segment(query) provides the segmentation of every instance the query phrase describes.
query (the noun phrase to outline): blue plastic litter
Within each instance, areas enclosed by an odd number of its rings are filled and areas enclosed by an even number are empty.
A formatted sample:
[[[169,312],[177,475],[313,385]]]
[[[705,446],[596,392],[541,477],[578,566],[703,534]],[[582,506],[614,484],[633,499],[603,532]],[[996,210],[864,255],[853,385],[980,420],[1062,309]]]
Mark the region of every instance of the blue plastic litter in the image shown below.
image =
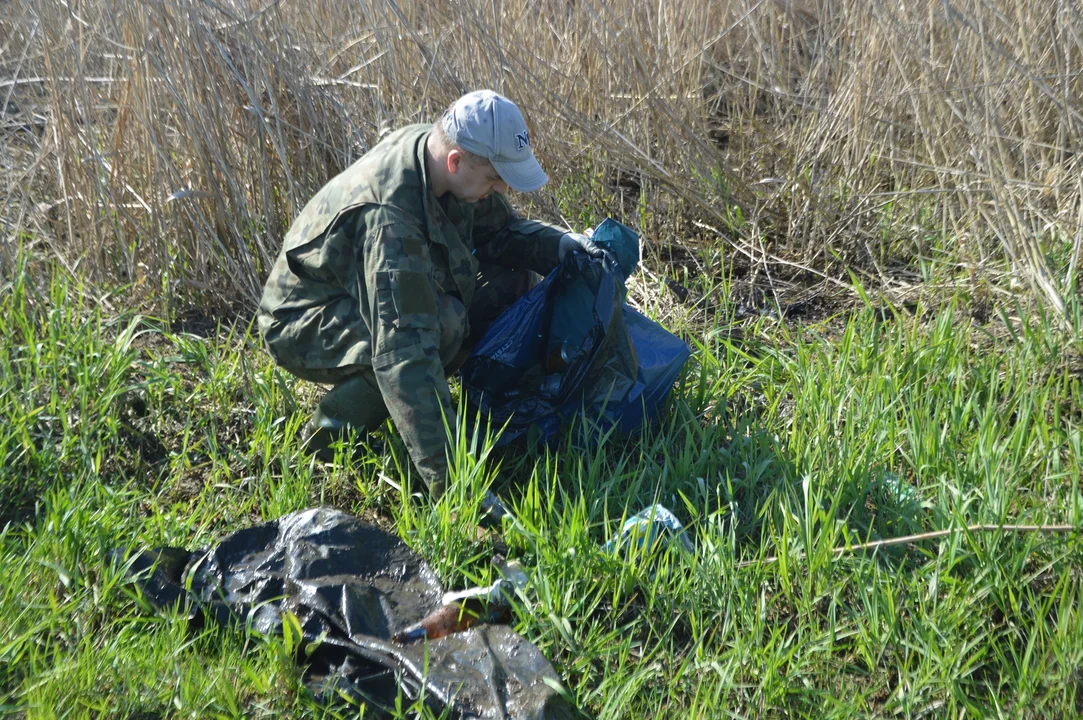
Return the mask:
[[[651,551],[660,545],[668,546],[675,542],[679,548],[691,552],[694,547],[683,526],[673,513],[663,506],[656,504],[646,508],[639,513],[626,519],[620,531],[614,535],[612,539],[603,545],[602,549],[607,552],[627,551],[633,547],[637,547],[642,551]]]
[[[578,415],[593,422],[591,428],[603,432],[615,427],[621,433],[632,433],[655,420],[691,352],[687,345],[665,328],[625,305],[625,280],[634,272],[640,257],[638,235],[620,223],[608,218],[594,231],[593,241],[610,251],[605,258],[592,258],[581,252],[569,253],[561,265],[493,322],[462,368],[463,387],[469,403],[497,428],[505,428],[497,444],[505,444],[532,432],[542,442],[554,441],[563,426]]]

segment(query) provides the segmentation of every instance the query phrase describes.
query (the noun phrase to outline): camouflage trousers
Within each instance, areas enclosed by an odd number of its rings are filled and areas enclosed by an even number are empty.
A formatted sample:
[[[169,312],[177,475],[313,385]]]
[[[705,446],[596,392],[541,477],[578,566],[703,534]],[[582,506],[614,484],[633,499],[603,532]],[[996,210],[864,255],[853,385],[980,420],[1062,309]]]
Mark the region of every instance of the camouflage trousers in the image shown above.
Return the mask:
[[[483,262],[479,269],[476,288],[470,308],[466,309],[457,295],[438,294],[438,313],[441,332],[439,352],[446,374],[450,376],[457,371],[490,324],[517,299],[539,281],[538,275],[528,270],[515,270]],[[365,364],[323,369],[285,369],[303,380],[333,385],[319,403],[313,415],[311,426],[314,434],[309,447],[317,453],[324,452],[327,445],[349,428],[354,428],[363,433],[377,428],[388,418],[389,414],[372,368]]]

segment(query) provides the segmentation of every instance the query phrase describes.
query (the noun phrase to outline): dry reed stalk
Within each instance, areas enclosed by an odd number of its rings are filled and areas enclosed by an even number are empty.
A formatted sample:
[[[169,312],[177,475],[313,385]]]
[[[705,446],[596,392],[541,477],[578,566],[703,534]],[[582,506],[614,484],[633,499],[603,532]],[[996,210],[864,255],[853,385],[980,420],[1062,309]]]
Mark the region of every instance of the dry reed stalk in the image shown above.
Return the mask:
[[[1035,534],[1067,534],[1080,532],[1080,527],[1067,524],[1045,525],[1030,525],[1008,524],[1004,525],[988,524],[972,524],[959,528],[952,528],[856,544],[837,547],[831,550],[831,555],[835,558],[864,551],[874,551],[887,547],[892,547],[945,538],[964,533]],[[779,556],[769,556],[761,560],[745,561],[734,564],[738,568],[750,567],[778,563]],[[798,552],[795,557],[799,559],[806,557],[806,553]]]
[[[378,0],[298,3],[90,0],[70,4],[15,0],[0,35],[0,77],[22,114],[37,113],[48,124],[39,147],[51,157],[35,186],[39,202],[61,202],[50,224],[68,256],[93,278],[130,283],[146,302],[241,300],[250,307],[289,222],[319,186],[397,124],[430,119],[463,90],[491,86],[514,97],[530,116],[539,152],[557,182],[537,203],[558,219],[559,182],[571,176],[587,204],[618,218],[645,209],[634,221],[649,243],[716,244],[715,227],[772,282],[815,274],[846,278],[844,265],[884,285],[903,277],[915,259],[946,255],[971,268],[970,283],[984,283],[1006,255],[1048,306],[1061,313],[1076,285],[1083,223],[1079,141],[1083,104],[1083,15],[1072,0],[953,0],[924,4],[831,0],[576,0]]]

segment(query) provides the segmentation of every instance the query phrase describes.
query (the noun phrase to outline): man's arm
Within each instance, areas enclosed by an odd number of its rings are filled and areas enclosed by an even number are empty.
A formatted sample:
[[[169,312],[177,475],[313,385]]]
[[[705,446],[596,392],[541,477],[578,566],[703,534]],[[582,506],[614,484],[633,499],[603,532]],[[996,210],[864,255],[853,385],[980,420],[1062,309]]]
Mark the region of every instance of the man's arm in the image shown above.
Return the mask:
[[[561,237],[566,231],[546,223],[520,218],[503,195],[495,194],[478,205],[475,210],[474,234],[475,256],[480,260],[517,268],[527,268],[544,276],[558,265],[558,251]]]
[[[437,291],[431,280],[431,262],[427,247],[418,229],[402,222],[379,226],[365,234],[363,252],[364,289],[367,293],[373,348],[372,362],[377,382],[391,417],[404,440],[412,460],[434,499],[444,492],[447,474],[445,417],[452,428],[456,427],[456,418],[439,353],[440,334]]]

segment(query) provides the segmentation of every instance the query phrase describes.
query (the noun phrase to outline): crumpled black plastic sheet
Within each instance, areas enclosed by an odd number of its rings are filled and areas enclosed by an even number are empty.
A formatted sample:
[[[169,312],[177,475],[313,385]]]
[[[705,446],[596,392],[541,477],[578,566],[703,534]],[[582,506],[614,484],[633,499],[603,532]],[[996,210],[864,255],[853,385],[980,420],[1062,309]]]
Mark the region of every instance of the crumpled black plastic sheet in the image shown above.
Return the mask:
[[[505,625],[476,626],[462,633],[403,646],[392,643],[391,635],[440,608],[443,590],[431,569],[398,538],[353,516],[331,509],[316,507],[227,535],[215,548],[190,552],[174,547],[142,552],[132,560],[131,569],[144,595],[159,609],[180,605],[197,629],[206,619],[230,628],[246,624],[261,634],[282,634],[283,613],[292,613],[301,623],[303,639],[299,644],[298,661],[306,664],[305,683],[324,701],[344,696],[368,706],[367,713],[392,707],[400,690],[410,702],[421,696],[434,712],[449,710],[452,717],[557,719],[575,717],[575,708],[544,679],[558,680],[554,669],[537,648]]]

